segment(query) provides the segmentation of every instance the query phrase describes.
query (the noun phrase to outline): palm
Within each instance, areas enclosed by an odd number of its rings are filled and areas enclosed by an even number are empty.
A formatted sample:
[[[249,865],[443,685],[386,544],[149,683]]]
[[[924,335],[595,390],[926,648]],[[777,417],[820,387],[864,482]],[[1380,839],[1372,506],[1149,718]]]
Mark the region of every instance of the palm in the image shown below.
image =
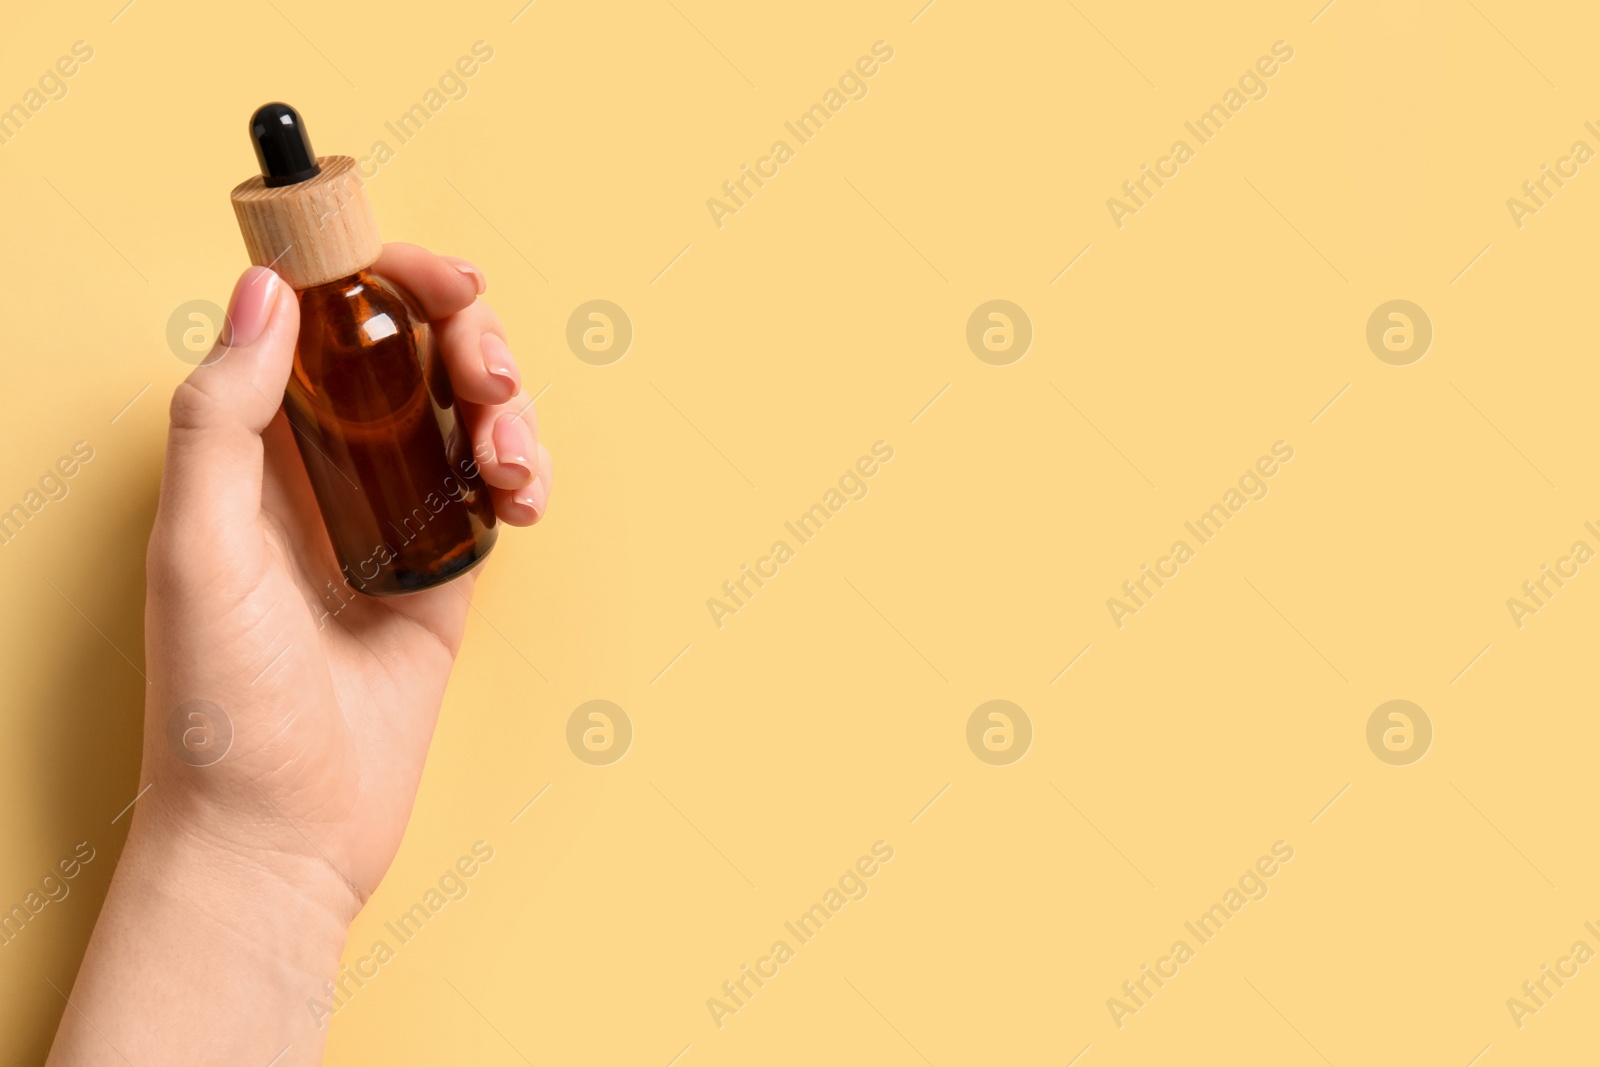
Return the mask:
[[[309,654],[281,672],[271,671],[260,682],[293,717],[285,730],[264,733],[282,747],[275,757],[285,816],[296,810],[321,815],[326,844],[301,827],[366,898],[386,869],[403,834],[470,603],[475,576],[405,597],[367,598],[345,587],[286,421],[280,413],[267,435],[262,519],[268,545],[276,545],[271,580],[260,587],[262,602],[250,606],[282,619],[287,632],[304,641]],[[279,650],[250,649],[256,663]],[[296,710],[293,705],[315,699],[321,706]]]

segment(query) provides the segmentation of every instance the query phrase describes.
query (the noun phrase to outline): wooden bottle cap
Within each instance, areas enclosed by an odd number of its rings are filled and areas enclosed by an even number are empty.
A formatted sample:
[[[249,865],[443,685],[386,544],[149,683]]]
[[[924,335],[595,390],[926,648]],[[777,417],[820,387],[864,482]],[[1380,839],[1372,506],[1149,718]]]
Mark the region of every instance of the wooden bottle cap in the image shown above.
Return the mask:
[[[383,250],[376,222],[353,158],[348,156],[318,156],[319,174],[305,181],[269,189],[259,174],[233,189],[231,198],[250,259],[256,265],[270,267],[297,291],[349,276],[374,264]]]

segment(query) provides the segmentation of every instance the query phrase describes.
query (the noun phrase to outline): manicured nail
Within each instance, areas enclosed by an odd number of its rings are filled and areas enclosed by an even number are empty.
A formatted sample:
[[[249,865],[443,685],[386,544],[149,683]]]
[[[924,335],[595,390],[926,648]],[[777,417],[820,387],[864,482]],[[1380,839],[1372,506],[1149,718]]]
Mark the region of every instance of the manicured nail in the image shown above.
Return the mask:
[[[478,295],[485,293],[487,286],[486,279],[482,272],[472,264],[462,260],[450,260],[455,269],[472,280]]]
[[[522,477],[531,481],[535,474],[531,460],[534,444],[528,426],[515,413],[505,412],[497,419],[492,434],[497,461],[501,466],[513,469]]]
[[[505,387],[507,399],[515,395],[521,384],[520,376],[514,359],[506,343],[497,335],[491,332],[485,332],[480,339],[480,345],[487,373]]]
[[[532,521],[537,522],[543,515],[548,505],[549,492],[542,478],[536,478],[529,486],[524,489],[516,491],[513,495],[513,501],[516,505],[528,509],[532,514]]]
[[[270,320],[277,303],[280,280],[277,274],[264,266],[253,266],[241,275],[233,292],[219,340],[223,348],[240,347],[252,344],[261,334]]]

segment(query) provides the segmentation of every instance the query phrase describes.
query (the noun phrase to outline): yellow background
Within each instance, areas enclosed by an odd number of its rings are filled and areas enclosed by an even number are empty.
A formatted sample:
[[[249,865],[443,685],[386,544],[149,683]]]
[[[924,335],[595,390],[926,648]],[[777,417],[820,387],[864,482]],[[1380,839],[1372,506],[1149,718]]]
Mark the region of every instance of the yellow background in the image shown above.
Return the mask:
[[[0,956],[0,1042],[15,1063],[42,1059],[119,852],[138,782],[142,559],[156,495],[167,395],[189,368],[166,345],[167,318],[186,300],[225,300],[245,258],[226,194],[254,169],[244,122],[256,104],[283,98],[303,111],[319,152],[362,154],[479,39],[495,56],[369,184],[384,233],[477,261],[509,330],[559,471],[549,519],[502,542],[483,582],[404,848],[350,939],[353,960],[479,839],[496,857],[333,1021],[328,1063],[997,1063],[1550,1064],[1593,1048],[1600,964],[1590,964],[1519,1030],[1505,1003],[1600,919],[1592,643],[1600,589],[1588,566],[1519,630],[1505,603],[1598,520],[1593,299],[1600,182],[1586,167],[1519,230],[1505,203],[1600,120],[1592,10],[1490,1],[1183,4],[730,3],[714,0],[354,5],[101,0],[0,10],[0,101],[16,101],[78,39],[95,55],[0,154],[7,391],[0,506],[17,502],[77,439],[96,457],[0,554],[5,708],[0,745],[0,901],[9,907],[81,839],[100,855]],[[1296,449],[1269,487],[1120,630],[1105,604],[1279,439]],[[896,851],[869,887],[720,1030],[705,1005],[879,839]],[[881,439],[895,459],[736,616],[715,627],[705,604]],[[1105,204],[1281,39],[1295,58],[1135,216],[1115,227]],[[1296,857],[1123,1028],[1105,1005],[1280,839]],[[705,204],[881,39],[895,57],[720,230]],[[564,741],[568,715],[591,698],[619,703],[635,727],[631,752],[610,767],[581,764]],[[579,361],[564,340],[572,309],[596,297],[624,307],[637,334],[625,358],[605,367]],[[1436,336],[1420,362],[1391,367],[1366,346],[1367,317],[1391,298],[1425,308]],[[1367,748],[1367,718],[1391,698],[1415,701],[1436,733],[1421,762],[1391,767]],[[990,298],[1025,308],[1035,339],[1021,361],[994,367],[967,348],[967,317]],[[992,767],[967,748],[967,718],[991,698],[1023,707],[1035,734],[1023,759]]]

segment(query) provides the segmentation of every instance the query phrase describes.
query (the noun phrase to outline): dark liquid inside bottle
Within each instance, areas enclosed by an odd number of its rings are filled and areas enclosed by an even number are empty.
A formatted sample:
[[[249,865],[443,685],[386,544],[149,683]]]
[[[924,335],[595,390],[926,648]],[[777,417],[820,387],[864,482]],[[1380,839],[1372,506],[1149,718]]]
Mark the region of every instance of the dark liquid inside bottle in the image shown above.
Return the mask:
[[[283,406],[292,427],[338,560],[351,587],[370,595],[396,595],[432,587],[467,571],[486,556],[496,540],[494,506],[474,460],[469,433],[456,411],[454,394],[426,318],[407,293],[365,269],[349,277],[299,291],[301,329]]]

